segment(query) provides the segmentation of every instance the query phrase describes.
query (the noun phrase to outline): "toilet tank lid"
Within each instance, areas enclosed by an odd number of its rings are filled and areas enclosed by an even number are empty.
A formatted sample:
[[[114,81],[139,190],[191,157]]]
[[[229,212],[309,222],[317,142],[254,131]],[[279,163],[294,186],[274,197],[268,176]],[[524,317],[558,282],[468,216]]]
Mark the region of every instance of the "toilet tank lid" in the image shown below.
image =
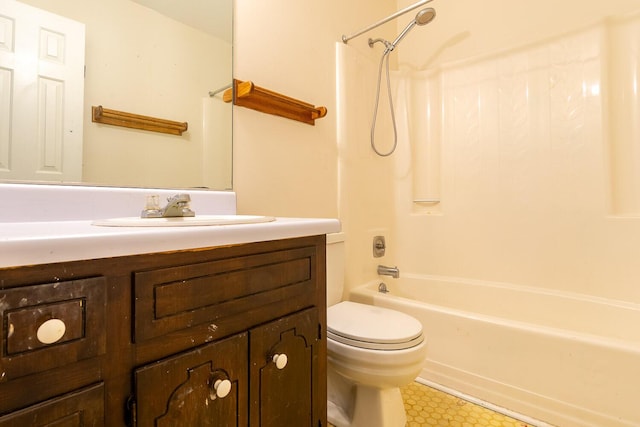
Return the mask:
[[[327,309],[327,330],[333,333],[350,339],[376,343],[400,343],[412,341],[421,336],[423,331],[422,324],[413,317],[401,312],[381,307],[347,301],[343,301]]]

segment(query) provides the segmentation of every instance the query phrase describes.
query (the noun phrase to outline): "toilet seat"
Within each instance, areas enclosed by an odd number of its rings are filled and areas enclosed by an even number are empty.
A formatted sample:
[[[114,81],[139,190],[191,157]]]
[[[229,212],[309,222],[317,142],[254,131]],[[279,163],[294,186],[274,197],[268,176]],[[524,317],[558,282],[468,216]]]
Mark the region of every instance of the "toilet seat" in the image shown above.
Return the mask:
[[[407,349],[418,345],[424,341],[422,326],[418,320],[404,313],[381,307],[347,301],[343,301],[327,309],[327,338],[348,345],[360,348],[376,350],[394,350]]]

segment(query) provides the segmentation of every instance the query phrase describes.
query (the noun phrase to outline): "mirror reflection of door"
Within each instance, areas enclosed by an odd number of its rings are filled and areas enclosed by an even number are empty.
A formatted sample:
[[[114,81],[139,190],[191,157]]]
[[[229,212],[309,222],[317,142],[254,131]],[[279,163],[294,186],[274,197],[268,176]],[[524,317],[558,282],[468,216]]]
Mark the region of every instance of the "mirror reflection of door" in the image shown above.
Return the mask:
[[[83,97],[85,30],[84,24],[11,0],[0,0],[0,178],[13,180],[78,181],[82,180]]]

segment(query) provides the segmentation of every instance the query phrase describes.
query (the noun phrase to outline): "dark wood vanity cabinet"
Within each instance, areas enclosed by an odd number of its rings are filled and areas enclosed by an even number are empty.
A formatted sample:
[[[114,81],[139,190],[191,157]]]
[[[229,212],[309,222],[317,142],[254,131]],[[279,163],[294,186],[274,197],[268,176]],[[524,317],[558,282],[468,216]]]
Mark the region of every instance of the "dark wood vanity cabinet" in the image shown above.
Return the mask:
[[[2,317],[0,347],[0,427],[13,426],[315,426],[326,426],[325,243],[324,235],[222,247],[13,268],[0,269],[0,313]]]

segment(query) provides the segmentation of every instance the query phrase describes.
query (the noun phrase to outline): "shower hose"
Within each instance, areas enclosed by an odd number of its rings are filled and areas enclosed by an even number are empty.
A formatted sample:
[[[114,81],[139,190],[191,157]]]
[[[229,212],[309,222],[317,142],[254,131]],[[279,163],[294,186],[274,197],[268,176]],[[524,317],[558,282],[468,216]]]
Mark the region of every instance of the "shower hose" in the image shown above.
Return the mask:
[[[388,46],[386,41],[382,40],[377,40],[373,41],[370,41],[370,46],[377,41],[381,41],[387,46],[380,60],[377,84],[377,87],[375,103],[371,128],[370,140],[373,151],[378,155],[384,157],[391,155],[395,151],[397,144],[397,131],[391,90],[389,66],[389,55],[392,50]],[[384,153],[378,150],[375,144],[375,129],[377,118],[381,85],[383,63],[386,63],[386,75],[387,89],[389,101],[390,112],[392,121],[394,141],[392,147],[389,152]]]

